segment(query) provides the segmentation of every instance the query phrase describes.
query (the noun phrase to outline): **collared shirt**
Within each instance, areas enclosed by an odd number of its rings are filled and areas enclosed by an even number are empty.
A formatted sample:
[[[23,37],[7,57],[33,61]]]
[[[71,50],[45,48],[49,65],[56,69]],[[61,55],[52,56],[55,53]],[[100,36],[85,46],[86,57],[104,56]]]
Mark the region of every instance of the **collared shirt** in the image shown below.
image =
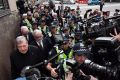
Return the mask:
[[[37,43],[40,47],[44,48],[43,43],[43,41],[41,40],[39,41],[37,41]]]

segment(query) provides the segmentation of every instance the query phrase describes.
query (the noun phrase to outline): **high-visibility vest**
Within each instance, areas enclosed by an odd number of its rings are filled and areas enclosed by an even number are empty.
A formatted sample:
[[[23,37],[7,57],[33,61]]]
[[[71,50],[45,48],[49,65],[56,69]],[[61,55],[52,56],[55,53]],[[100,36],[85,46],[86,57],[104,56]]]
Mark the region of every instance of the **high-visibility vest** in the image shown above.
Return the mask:
[[[73,50],[71,50],[67,56],[64,52],[58,56],[57,62],[59,62],[62,58],[63,60],[69,58],[73,58]],[[60,53],[60,50],[58,48],[58,46],[54,48],[56,48],[57,53]]]
[[[66,59],[72,59],[73,57],[73,50],[71,50],[67,56],[65,53],[62,53],[59,55],[57,60],[56,63],[60,63],[58,62],[63,61],[63,65],[62,65],[65,72],[69,71],[68,70],[68,66],[66,64]],[[58,45],[56,48],[55,46],[57,53],[60,53],[61,50],[58,49]]]
[[[32,24],[27,20],[29,19],[25,19],[25,21],[27,24],[27,26],[30,32],[33,32]],[[32,18],[33,21],[36,21],[34,20],[36,19]]]

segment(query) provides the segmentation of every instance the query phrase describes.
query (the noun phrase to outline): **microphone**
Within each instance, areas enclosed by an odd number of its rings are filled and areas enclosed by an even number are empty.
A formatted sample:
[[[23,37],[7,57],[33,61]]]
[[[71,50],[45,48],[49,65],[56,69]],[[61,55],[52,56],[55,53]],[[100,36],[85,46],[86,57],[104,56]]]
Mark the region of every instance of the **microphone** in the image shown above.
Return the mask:
[[[39,69],[38,69],[34,67],[34,68],[31,66],[27,66],[23,68],[20,75],[22,76],[20,77],[27,77],[25,78],[34,77],[36,76],[36,78],[40,78],[41,77],[41,73],[40,73]]]
[[[25,77],[25,73],[32,68],[30,67],[32,66],[25,66],[22,70],[20,75],[23,77]]]

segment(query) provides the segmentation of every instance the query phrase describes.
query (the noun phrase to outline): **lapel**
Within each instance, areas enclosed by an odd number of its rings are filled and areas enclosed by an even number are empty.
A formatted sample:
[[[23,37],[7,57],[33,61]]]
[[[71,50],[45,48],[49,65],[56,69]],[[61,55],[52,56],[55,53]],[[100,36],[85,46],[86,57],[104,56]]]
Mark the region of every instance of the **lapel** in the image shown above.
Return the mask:
[[[42,39],[42,44],[41,41],[37,42],[36,42],[39,48],[41,48],[43,51],[44,47],[44,44]]]

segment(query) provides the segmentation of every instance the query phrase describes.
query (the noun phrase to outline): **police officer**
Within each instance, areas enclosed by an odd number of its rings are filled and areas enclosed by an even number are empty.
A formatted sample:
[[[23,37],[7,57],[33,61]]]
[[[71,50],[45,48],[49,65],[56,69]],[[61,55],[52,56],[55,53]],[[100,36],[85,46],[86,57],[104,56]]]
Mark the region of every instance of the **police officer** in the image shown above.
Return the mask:
[[[52,22],[50,28],[49,26],[49,31],[46,36],[45,39],[49,40],[47,41],[52,45],[48,45],[51,47],[51,50],[56,43],[55,39],[55,35],[59,33],[58,28],[58,26],[56,22]]]
[[[74,45],[76,46],[73,47],[74,57],[75,61],[78,63],[78,67],[79,65],[81,66],[77,69],[80,69],[79,73],[80,71],[79,75],[78,72],[77,75],[74,75],[73,73],[73,80],[97,80],[97,78],[96,78],[91,75],[89,75],[90,73],[89,72],[89,68],[88,70],[85,66],[84,68],[84,64],[85,60],[89,59],[87,57],[88,53],[89,55],[89,51],[82,43],[78,43]],[[78,71],[74,71],[76,72]],[[75,74],[76,74],[77,73],[75,73]]]
[[[82,32],[80,30],[76,30],[75,33],[75,43],[83,42],[82,41]]]
[[[60,46],[54,46],[53,50],[51,51],[50,56],[51,57],[57,54],[58,56],[52,60],[52,61],[47,64],[47,69],[50,71],[51,75],[51,76],[55,77],[59,77],[60,75],[58,75],[58,74],[56,70],[57,70],[57,66],[62,63],[63,64],[63,61],[68,58],[72,58],[73,56],[73,52],[71,48],[69,46],[69,39],[64,39],[64,40]],[[61,74],[62,74],[62,78],[64,74],[63,71],[64,73],[63,69]],[[61,65],[63,66],[65,65]]]

